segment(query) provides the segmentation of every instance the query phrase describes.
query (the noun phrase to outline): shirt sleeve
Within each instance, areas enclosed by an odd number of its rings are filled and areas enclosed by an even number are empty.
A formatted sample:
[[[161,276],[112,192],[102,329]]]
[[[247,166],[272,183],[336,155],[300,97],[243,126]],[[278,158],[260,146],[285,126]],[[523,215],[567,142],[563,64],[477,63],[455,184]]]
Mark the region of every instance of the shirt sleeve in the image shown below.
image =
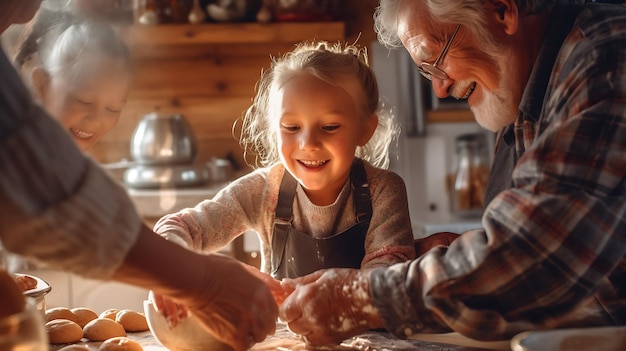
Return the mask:
[[[65,130],[32,101],[30,94],[4,54],[0,53],[0,133],[0,233],[3,244],[8,250],[36,260],[45,265],[94,278],[107,278],[115,271],[138,236],[141,221],[124,189],[78,149]]]
[[[626,253],[626,183],[626,45],[623,27],[620,35],[611,35],[595,42],[576,36],[584,32],[578,31],[568,40],[579,40],[581,44],[576,50],[565,50],[566,56],[557,64],[536,134],[526,139],[526,150],[518,162],[513,174],[514,187],[500,193],[487,207],[482,220],[483,229],[464,233],[447,248],[435,248],[414,261],[374,271],[371,275],[373,300],[387,328],[398,336],[405,337],[418,332],[456,331],[477,339],[507,338],[520,331],[571,325],[625,324],[626,299],[617,279],[611,279],[623,264]],[[612,291],[618,291],[611,304],[604,299]],[[592,23],[605,23],[595,18]]]

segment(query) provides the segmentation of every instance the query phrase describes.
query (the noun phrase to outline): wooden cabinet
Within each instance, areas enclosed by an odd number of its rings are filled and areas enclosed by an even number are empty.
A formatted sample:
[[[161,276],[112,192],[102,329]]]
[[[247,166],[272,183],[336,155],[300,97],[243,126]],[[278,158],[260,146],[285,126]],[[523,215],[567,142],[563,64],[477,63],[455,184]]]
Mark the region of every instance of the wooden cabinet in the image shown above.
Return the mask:
[[[128,38],[131,46],[142,45],[154,46],[159,45],[191,45],[214,44],[242,44],[295,43],[303,40],[320,39],[331,41],[344,40],[345,32],[345,22],[284,22],[282,23],[270,23],[266,24],[256,23],[203,24],[199,25],[176,24],[151,26],[133,25],[124,29],[123,37]]]

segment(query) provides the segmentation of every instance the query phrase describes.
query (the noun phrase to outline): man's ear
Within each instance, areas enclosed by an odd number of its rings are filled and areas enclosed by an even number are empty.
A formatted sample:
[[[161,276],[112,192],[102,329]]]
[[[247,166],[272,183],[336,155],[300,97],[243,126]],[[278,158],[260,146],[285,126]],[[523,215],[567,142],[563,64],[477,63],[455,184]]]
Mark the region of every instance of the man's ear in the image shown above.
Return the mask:
[[[358,145],[363,146],[367,144],[373,135],[378,125],[378,118],[374,113],[367,118],[367,120],[363,126],[362,125],[363,131],[362,136],[359,141]]]
[[[47,90],[50,83],[50,77],[47,71],[38,65],[37,67],[33,68],[31,72],[31,77],[32,87],[36,96],[40,101],[44,101],[46,97]]]
[[[511,35],[517,32],[519,21],[519,15],[517,6],[514,0],[490,0],[485,2],[488,11],[488,15],[492,18],[493,21],[501,26],[506,34]]]

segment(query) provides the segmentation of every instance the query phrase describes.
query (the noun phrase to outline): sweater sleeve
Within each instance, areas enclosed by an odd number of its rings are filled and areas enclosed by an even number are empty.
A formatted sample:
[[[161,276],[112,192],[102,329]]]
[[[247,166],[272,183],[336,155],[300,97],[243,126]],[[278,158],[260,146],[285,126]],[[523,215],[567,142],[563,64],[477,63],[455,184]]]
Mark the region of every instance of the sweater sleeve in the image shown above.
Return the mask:
[[[155,225],[153,230],[167,239],[194,250],[205,252],[214,252],[224,247],[247,230],[255,230],[266,244],[269,237],[268,229],[271,230],[271,220],[276,202],[275,180],[268,179],[277,177],[268,169],[260,169],[235,180],[229,184],[211,199],[204,200],[192,208],[187,208],[162,217]]]
[[[42,109],[32,102],[30,95],[4,54],[0,54],[0,134],[0,233],[4,247],[11,251],[56,268],[95,278],[107,278],[116,270],[135,241],[139,232],[141,221],[123,187],[108,176],[105,171],[83,154],[57,122],[49,117]]]
[[[414,241],[408,206],[407,194],[404,182],[400,176],[390,171],[379,169],[374,169],[371,165],[367,165],[368,179],[370,186],[373,212],[365,243],[366,254],[362,264],[362,268],[371,268],[385,266],[415,258]]]

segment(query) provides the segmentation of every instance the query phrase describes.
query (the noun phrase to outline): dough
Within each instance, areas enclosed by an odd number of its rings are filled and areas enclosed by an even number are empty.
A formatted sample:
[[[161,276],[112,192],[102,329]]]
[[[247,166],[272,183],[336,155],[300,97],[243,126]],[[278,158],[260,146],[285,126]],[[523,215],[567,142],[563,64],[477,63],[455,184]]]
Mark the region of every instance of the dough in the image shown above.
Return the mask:
[[[67,308],[63,307],[56,307],[54,308],[46,309],[45,316],[47,322],[57,319],[63,319],[70,320],[74,322],[77,322],[77,318],[71,310]]]
[[[104,341],[110,338],[123,336],[127,336],[123,326],[115,321],[111,319],[107,318],[98,318],[89,322],[85,325],[83,329],[84,333],[84,337],[92,341]]]
[[[111,338],[103,342],[99,347],[98,351],[143,351],[143,349],[139,343],[126,337],[114,337],[116,338]]]
[[[99,318],[106,318],[114,320],[116,319],[116,315],[119,311],[119,309],[110,309],[106,310],[99,315]]]
[[[23,274],[16,273],[15,275],[14,273],[14,279],[19,287],[20,287],[23,292],[36,288],[38,284],[38,281],[34,278],[30,276]]]
[[[127,332],[136,332],[145,331],[149,329],[145,315],[132,310],[124,309],[119,311],[116,315],[116,321],[122,325]]]
[[[98,318],[98,314],[92,310],[88,308],[82,307],[77,307],[79,308],[75,308],[71,309],[71,311],[76,317],[76,321],[78,325],[82,328],[89,322],[94,319]]]
[[[46,329],[48,336],[50,344],[59,344],[72,343],[77,342],[81,340],[83,336],[83,330],[76,322],[66,319],[54,319],[46,323]]]
[[[72,344],[63,347],[57,351],[88,351],[90,350],[88,346],[86,345]]]

